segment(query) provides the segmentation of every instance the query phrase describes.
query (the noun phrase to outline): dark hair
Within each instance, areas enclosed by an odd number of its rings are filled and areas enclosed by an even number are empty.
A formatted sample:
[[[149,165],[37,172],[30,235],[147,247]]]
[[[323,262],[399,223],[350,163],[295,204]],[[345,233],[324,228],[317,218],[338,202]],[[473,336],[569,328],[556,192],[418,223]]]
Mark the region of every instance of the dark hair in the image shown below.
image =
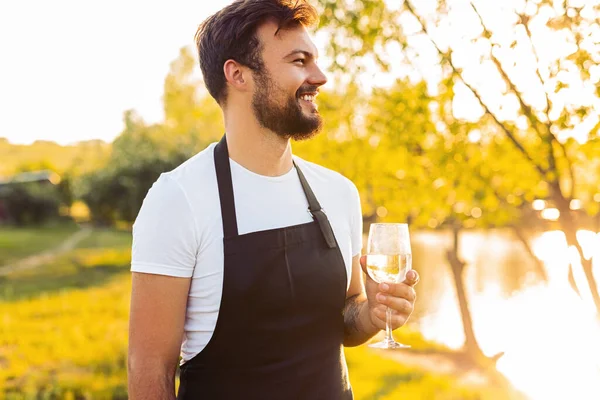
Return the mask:
[[[230,58],[255,71],[262,71],[263,63],[261,54],[262,46],[256,34],[257,26],[269,19],[273,19],[279,24],[276,34],[281,30],[295,25],[312,26],[318,19],[318,14],[314,7],[303,0],[237,0],[211,16],[200,25],[195,36],[200,65],[206,87],[211,95],[219,104],[223,104],[227,98],[226,87],[226,80],[223,70],[224,63]]]

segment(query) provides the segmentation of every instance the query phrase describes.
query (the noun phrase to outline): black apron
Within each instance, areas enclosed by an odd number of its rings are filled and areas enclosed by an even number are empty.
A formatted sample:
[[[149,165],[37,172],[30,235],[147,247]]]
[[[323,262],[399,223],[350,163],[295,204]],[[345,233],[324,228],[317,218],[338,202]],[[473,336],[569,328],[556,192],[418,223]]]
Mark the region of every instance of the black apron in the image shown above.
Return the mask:
[[[226,140],[224,135],[214,151],[224,233],[224,264],[222,296],[215,330],[207,346],[197,355],[181,366],[180,383],[178,399],[213,399],[349,400],[353,398],[348,378],[343,350],[344,325],[342,312],[345,303],[347,276],[344,261],[329,222],[300,169],[295,165],[314,220],[310,223],[238,235],[229,157]]]

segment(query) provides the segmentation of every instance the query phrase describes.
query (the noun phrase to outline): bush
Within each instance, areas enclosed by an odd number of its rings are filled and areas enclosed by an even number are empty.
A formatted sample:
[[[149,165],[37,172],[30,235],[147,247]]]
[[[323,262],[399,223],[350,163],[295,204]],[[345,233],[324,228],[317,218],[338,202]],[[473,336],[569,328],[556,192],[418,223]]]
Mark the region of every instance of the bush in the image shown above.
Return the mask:
[[[20,225],[36,224],[37,225],[47,222],[48,220],[58,218],[59,214],[60,200],[60,195],[56,187],[50,183],[30,182],[32,183],[21,183],[5,185],[0,193],[0,199],[4,204],[9,217],[15,224]]]

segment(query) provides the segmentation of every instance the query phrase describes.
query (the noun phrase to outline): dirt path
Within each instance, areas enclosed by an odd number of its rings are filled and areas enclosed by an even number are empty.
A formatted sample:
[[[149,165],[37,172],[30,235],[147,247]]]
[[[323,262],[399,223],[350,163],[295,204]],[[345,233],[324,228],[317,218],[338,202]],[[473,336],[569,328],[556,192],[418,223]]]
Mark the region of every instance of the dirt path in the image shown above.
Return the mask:
[[[0,266],[0,277],[9,275],[14,272],[32,269],[49,262],[58,256],[73,249],[77,244],[91,233],[92,229],[90,228],[84,227],[70,236],[59,245],[51,249],[16,261],[8,265]]]

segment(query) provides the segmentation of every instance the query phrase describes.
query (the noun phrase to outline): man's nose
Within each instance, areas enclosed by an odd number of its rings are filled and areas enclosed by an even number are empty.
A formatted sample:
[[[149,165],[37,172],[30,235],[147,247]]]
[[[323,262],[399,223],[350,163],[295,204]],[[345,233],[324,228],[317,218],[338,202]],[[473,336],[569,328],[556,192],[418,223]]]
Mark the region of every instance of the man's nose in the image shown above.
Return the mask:
[[[315,64],[314,67],[313,71],[311,71],[311,75],[309,80],[310,84],[316,85],[317,86],[321,86],[327,83],[327,78],[326,76],[320,68]]]

